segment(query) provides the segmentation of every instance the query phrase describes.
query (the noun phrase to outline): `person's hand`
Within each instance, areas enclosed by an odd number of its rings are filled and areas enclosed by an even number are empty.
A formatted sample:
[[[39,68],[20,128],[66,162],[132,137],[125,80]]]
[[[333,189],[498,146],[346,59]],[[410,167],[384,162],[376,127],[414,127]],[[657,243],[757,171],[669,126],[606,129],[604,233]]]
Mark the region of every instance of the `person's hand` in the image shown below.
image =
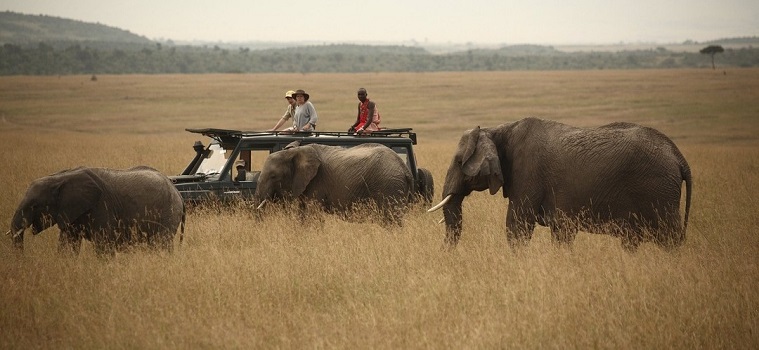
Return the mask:
[[[352,125],[348,130],[349,135],[350,134],[355,133],[356,130],[355,129]]]
[[[356,129],[356,134],[359,134],[360,135],[364,133],[364,128],[362,127],[363,128],[359,128],[357,131]]]

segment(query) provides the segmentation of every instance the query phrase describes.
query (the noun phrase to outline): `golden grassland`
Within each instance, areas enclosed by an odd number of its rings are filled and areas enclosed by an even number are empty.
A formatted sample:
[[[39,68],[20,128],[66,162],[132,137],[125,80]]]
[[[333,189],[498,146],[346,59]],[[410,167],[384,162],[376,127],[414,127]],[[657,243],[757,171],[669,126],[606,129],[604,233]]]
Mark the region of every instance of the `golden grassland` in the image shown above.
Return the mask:
[[[320,115],[319,130],[347,130],[355,118],[356,88],[363,86],[378,103],[386,127],[413,127],[419,134],[417,161],[433,173],[438,193],[461,132],[476,125],[493,126],[531,115],[587,127],[625,120],[655,127],[672,137],[690,163],[694,176],[694,196],[686,244],[672,253],[646,243],[634,254],[623,251],[617,238],[581,233],[572,248],[554,247],[547,228],[538,228],[529,246],[517,252],[509,249],[504,232],[506,199],[477,192],[464,201],[464,230],[460,244],[452,251],[442,249],[444,232],[439,213],[427,214],[422,206],[413,207],[401,228],[386,230],[375,224],[348,222],[329,216],[302,222],[286,211],[257,218],[243,205],[197,209],[189,214],[184,242],[170,255],[139,250],[99,260],[88,243],[78,258],[57,254],[57,227],[27,239],[24,254],[15,253],[7,236],[0,241],[0,348],[691,348],[759,348],[759,203],[759,69],[722,71],[686,70],[535,72],[100,76],[94,83],[89,76],[35,77],[0,77],[0,161],[5,167],[0,194],[0,223],[7,225],[29,182],[56,171],[81,165],[122,168],[148,164],[167,174],[178,174],[192,157],[192,142],[201,139],[183,128],[213,127],[254,130],[271,128],[284,110],[284,91],[303,87],[310,95]]]

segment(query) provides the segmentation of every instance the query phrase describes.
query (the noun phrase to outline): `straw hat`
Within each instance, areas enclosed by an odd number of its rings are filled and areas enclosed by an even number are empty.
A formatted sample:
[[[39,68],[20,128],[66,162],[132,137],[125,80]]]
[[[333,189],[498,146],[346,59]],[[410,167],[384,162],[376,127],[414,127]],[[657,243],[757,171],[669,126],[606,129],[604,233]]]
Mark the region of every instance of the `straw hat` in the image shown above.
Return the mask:
[[[304,91],[305,90],[299,89],[295,91],[292,96],[295,97],[298,95],[303,95],[305,101],[308,101],[310,96],[309,95],[309,94]]]

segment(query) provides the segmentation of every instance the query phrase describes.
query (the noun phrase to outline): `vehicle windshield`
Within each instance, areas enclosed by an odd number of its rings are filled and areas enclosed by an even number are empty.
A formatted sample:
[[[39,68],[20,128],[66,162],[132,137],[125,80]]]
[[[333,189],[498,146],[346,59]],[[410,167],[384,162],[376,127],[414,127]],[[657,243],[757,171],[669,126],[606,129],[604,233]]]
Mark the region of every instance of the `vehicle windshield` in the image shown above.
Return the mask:
[[[216,143],[212,143],[205,152],[209,152],[203,159],[196,173],[197,174],[204,174],[210,177],[214,176],[218,176],[223,168],[227,161],[227,152],[229,152]]]

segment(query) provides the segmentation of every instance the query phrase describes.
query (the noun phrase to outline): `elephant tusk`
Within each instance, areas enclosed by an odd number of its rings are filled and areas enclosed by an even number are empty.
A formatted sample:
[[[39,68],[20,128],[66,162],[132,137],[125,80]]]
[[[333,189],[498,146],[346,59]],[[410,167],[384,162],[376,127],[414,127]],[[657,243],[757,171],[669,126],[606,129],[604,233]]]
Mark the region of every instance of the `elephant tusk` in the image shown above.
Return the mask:
[[[267,201],[268,200],[263,200],[260,204],[256,209],[259,210],[263,208]]]
[[[441,218],[437,223],[437,224],[441,224],[444,223],[445,219],[446,218]]]
[[[444,205],[451,199],[452,195],[449,194],[449,195],[444,198],[440,203],[433,207],[427,210],[427,212],[433,212],[439,209]]]
[[[25,229],[19,229],[13,236],[14,239],[18,237],[22,234],[23,234],[24,230]],[[10,233],[10,230],[7,232]]]
[[[5,235],[9,235],[11,232],[10,228],[5,234]]]

